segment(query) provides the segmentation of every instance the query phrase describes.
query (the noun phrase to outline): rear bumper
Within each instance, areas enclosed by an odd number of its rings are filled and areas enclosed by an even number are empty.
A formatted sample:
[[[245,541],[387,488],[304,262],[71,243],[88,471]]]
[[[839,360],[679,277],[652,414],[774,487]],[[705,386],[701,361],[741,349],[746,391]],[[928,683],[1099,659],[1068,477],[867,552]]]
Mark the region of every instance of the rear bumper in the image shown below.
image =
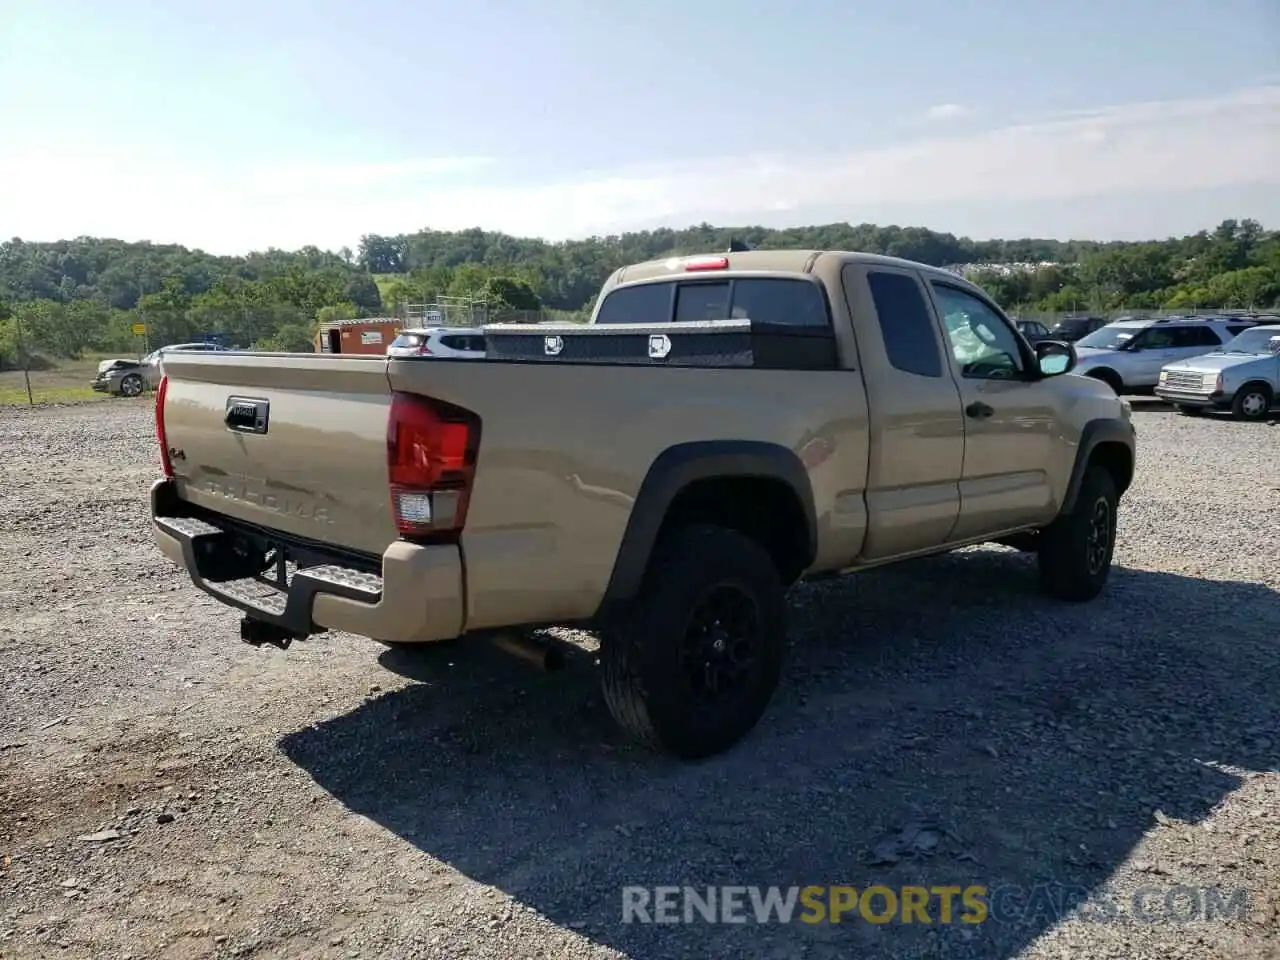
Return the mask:
[[[379,573],[343,562],[339,556],[331,562],[317,562],[315,553],[289,577],[276,580],[246,567],[244,554],[236,550],[244,538],[231,523],[220,525],[218,516],[193,517],[176,494],[172,481],[161,480],[152,485],[151,496],[156,544],[171,561],[187,570],[197,588],[254,619],[272,624],[301,638],[330,628],[385,641],[409,643],[452,639],[462,634],[464,626],[463,562],[457,545],[424,546],[401,541],[391,544],[381,557]],[[311,553],[280,540],[271,544],[298,555]],[[271,540],[270,532],[263,532],[262,539]]]
[[[1210,394],[1200,394],[1157,386],[1154,391],[1155,396],[1177,405],[1194,407],[1213,408],[1225,406],[1229,401],[1220,391]]]

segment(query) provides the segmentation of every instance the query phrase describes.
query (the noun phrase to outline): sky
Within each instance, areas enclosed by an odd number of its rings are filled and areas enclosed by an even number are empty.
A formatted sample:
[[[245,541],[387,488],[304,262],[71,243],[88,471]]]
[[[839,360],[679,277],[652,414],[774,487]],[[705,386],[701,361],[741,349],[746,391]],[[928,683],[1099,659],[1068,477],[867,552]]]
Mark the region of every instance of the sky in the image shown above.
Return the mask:
[[[181,243],[217,253],[308,246],[356,249],[361,235],[477,227],[555,240],[691,224],[788,226],[843,221],[920,226],[967,236],[1138,239],[1186,234],[1230,218],[1251,217],[1280,230],[1280,5],[1274,0],[1089,0],[1043,5],[1005,0],[869,3],[864,0],[744,0],[716,5],[673,0],[476,0],[445,2],[246,0],[163,5],[137,0],[0,0],[0,237],[42,241],[86,235]]]

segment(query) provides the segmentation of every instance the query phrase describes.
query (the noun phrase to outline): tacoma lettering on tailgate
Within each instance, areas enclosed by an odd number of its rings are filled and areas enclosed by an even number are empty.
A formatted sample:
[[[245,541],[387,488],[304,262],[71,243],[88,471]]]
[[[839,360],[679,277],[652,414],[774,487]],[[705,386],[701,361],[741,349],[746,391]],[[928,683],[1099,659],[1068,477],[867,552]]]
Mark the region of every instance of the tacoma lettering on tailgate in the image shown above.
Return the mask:
[[[245,485],[207,480],[204,485],[207,492],[221,497],[254,505],[270,511],[330,525],[333,522],[326,507],[319,507],[305,500],[290,499],[273,494],[253,489]]]

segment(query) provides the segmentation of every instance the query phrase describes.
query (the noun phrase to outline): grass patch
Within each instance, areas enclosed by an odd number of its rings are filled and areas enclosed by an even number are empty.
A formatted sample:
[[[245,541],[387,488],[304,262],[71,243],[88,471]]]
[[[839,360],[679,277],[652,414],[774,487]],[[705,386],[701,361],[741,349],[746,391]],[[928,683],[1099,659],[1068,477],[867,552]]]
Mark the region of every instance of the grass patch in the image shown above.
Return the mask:
[[[93,391],[89,382],[94,378],[99,361],[109,357],[95,355],[76,360],[58,360],[48,369],[31,371],[29,375],[34,404],[75,404],[116,399],[104,394]],[[23,372],[19,370],[0,371],[0,407],[27,406],[29,402]]]
[[[387,302],[388,292],[393,285],[399,282],[407,281],[409,278],[409,274],[373,274],[372,277],[375,284],[384,303]]]

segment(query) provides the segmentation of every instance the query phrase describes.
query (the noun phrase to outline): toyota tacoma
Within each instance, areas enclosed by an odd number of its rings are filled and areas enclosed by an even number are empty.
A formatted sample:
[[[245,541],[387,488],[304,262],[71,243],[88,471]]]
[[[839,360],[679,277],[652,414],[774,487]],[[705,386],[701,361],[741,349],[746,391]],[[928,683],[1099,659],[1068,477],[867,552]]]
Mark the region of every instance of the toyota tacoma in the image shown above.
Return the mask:
[[[758,724],[779,681],[787,647],[787,590],[805,578],[842,574],[994,540],[1036,552],[1042,588],[1063,601],[1088,601],[1104,589],[1112,559],[1118,504],[1134,476],[1135,436],[1127,404],[1100,381],[1071,375],[1076,349],[1060,341],[1028,342],[981,289],[943,270],[901,260],[843,251],[734,251],[724,255],[682,256],[620,268],[605,281],[590,324],[487,326],[485,360],[341,357],[254,353],[169,355],[157,394],[156,423],[163,474],[150,491],[157,544],[203,590],[242,613],[241,638],[283,645],[330,629],[398,645],[528,633],[561,624],[597,631],[603,689],[613,717],[637,740],[687,759],[727,750]]]

